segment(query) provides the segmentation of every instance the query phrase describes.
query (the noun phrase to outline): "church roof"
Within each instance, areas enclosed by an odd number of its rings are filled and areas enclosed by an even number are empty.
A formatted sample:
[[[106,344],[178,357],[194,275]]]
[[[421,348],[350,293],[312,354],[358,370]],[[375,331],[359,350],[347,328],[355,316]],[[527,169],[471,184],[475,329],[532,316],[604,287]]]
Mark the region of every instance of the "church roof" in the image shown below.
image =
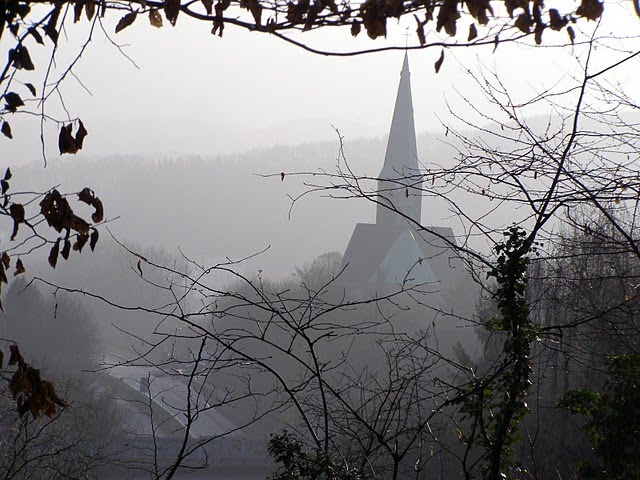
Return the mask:
[[[358,223],[355,228],[343,257],[343,263],[344,271],[340,278],[342,282],[363,284],[376,282],[375,275],[384,264],[395,244],[408,254],[405,258],[411,258],[411,264],[421,259],[425,265],[425,269],[416,269],[415,275],[411,272],[410,276],[414,279],[415,283],[427,282],[449,282],[457,273],[452,270],[451,259],[455,255],[450,246],[455,240],[452,229],[447,227],[427,227],[423,230],[418,231],[408,226],[393,226],[374,224]],[[393,274],[390,269],[386,269],[386,276],[382,279],[383,283],[399,283],[403,280],[397,276],[401,273]],[[413,248],[402,237],[408,234],[417,248],[417,255],[410,254],[407,248]],[[397,268],[404,267],[405,275],[412,265],[395,262]],[[428,278],[431,271],[432,277]]]

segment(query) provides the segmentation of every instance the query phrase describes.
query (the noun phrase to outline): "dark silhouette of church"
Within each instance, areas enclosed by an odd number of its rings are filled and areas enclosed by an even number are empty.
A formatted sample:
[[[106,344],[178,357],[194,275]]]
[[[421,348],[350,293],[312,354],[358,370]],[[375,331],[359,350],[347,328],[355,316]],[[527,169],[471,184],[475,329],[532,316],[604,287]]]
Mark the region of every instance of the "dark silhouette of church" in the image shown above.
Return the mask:
[[[376,224],[360,223],[356,225],[343,257],[341,283],[353,288],[380,291],[396,286],[428,285],[432,291],[441,291],[453,282],[464,272],[454,250],[455,238],[451,227],[422,226],[422,178],[417,152],[408,58],[405,54],[383,167],[378,179],[377,191],[371,198],[377,203]]]

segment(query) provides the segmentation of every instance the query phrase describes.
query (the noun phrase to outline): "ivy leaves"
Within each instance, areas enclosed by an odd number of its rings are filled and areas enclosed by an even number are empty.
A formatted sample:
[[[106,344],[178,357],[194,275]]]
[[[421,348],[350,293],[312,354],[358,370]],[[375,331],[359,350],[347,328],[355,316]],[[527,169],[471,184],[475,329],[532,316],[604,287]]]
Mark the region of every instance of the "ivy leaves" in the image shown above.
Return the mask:
[[[517,439],[520,421],[528,410],[525,399],[530,387],[531,362],[531,343],[535,337],[536,328],[529,316],[529,308],[525,296],[527,281],[526,275],[530,254],[535,252],[536,244],[527,232],[515,225],[504,232],[504,240],[494,247],[497,257],[493,268],[486,276],[494,279],[496,284],[493,296],[497,304],[499,314],[485,325],[490,332],[502,334],[503,344],[500,359],[489,374],[479,381],[473,381],[461,389],[458,403],[464,419],[470,421],[472,426],[465,441],[482,448],[483,478],[490,479],[506,478],[513,465],[514,446]],[[479,435],[477,428],[480,424],[484,431]]]
[[[574,414],[579,414],[586,420],[581,428],[587,435],[594,452],[602,459],[602,465],[594,467],[583,461],[577,461],[578,472],[584,480],[595,480],[605,478],[613,480],[620,480],[630,478],[637,478],[640,473],[640,446],[636,440],[640,421],[640,347],[627,354],[608,356],[605,364],[608,376],[604,391],[599,392],[589,388],[568,391],[559,401],[559,406]]]

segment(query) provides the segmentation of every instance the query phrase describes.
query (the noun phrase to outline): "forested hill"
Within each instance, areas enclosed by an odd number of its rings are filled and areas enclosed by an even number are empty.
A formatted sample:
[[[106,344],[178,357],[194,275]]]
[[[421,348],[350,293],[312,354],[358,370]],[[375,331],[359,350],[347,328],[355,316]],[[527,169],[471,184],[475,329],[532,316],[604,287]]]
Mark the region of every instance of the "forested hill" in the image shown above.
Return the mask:
[[[344,251],[356,221],[371,222],[375,217],[374,205],[364,200],[338,200],[327,197],[331,192],[310,194],[301,199],[290,214],[291,198],[311,189],[302,183],[313,179],[296,176],[290,172],[335,172],[340,142],[304,144],[294,147],[280,146],[228,156],[194,157],[152,157],[118,156],[50,159],[48,168],[38,164],[15,169],[12,190],[42,191],[56,186],[62,192],[75,192],[86,186],[90,186],[103,201],[110,231],[123,241],[174,252],[179,248],[186,254],[204,262],[243,257],[270,247],[266,253],[253,260],[247,268],[263,270],[271,279],[285,276],[298,266],[328,251]],[[345,138],[345,153],[350,165],[357,174],[377,176],[384,160],[385,139],[351,141]],[[425,133],[418,141],[424,156],[432,160],[446,154],[446,147]],[[268,179],[259,174],[276,174]],[[317,176],[318,183],[328,181]],[[279,175],[286,171],[284,181]]]

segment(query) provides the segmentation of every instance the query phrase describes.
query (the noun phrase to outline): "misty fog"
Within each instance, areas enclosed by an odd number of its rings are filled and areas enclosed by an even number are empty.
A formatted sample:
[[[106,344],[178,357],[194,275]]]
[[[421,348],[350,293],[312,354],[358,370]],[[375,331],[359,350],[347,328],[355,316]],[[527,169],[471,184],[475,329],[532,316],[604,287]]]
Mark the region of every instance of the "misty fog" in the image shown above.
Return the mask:
[[[222,39],[179,23],[152,36],[126,29],[113,45],[106,37],[91,43],[85,59],[42,117],[15,114],[13,143],[2,144],[2,158],[13,159],[3,181],[4,203],[25,201],[26,220],[6,208],[0,244],[13,246],[0,265],[10,281],[1,293],[0,341],[21,347],[11,351],[11,363],[60,395],[43,415],[28,407],[23,383],[9,379],[0,391],[0,428],[30,449],[24,475],[64,471],[74,478],[89,470],[98,478],[162,478],[181,463],[177,478],[264,479],[282,459],[269,448],[320,453],[316,460],[354,480],[361,470],[378,477],[461,479],[459,460],[478,466],[483,439],[468,440],[479,430],[489,439],[501,406],[513,398],[522,420],[509,429],[537,432],[515,440],[516,454],[532,472],[541,463],[539,480],[572,475],[572,460],[595,456],[581,428],[558,402],[570,389],[607,386],[608,354],[627,354],[639,345],[636,225],[637,104],[621,102],[619,124],[611,125],[587,109],[577,128],[585,145],[555,163],[568,141],[577,89],[562,90],[566,78],[579,79],[587,45],[576,43],[569,52],[515,44],[481,46],[477,51],[448,48],[439,74],[434,74],[435,49],[410,52],[409,106],[402,111],[415,125],[417,150],[406,149],[419,166],[404,177],[382,175],[402,56],[397,50],[370,56],[317,58],[273,39],[233,30]],[[89,133],[79,154],[58,156],[56,117],[69,118],[68,109],[85,122]],[[81,219],[57,225],[39,209],[53,188],[61,192]],[[341,50],[347,30],[325,36],[311,31],[308,40]],[[13,472],[19,455],[0,439],[0,471]],[[98,208],[77,196],[86,186],[104,205],[104,218],[83,224]],[[615,85],[637,94],[637,61]],[[503,394],[515,364],[526,381]],[[552,88],[564,103],[528,101]],[[51,69],[57,71],[82,46],[74,42]],[[391,26],[385,45],[397,45],[405,24]],[[392,220],[384,224],[376,212],[390,198]],[[414,219],[402,206],[421,201],[421,218]],[[548,28],[550,46],[567,42]],[[605,54],[594,58],[594,69],[609,65]],[[68,34],[86,32],[86,24],[73,25]],[[509,343],[524,330],[525,346]],[[353,40],[359,49],[371,44],[362,36]],[[46,140],[39,144],[29,132],[40,132]],[[348,261],[363,268],[352,276]],[[490,86],[505,86],[501,98]],[[575,185],[587,177],[585,192]]]

